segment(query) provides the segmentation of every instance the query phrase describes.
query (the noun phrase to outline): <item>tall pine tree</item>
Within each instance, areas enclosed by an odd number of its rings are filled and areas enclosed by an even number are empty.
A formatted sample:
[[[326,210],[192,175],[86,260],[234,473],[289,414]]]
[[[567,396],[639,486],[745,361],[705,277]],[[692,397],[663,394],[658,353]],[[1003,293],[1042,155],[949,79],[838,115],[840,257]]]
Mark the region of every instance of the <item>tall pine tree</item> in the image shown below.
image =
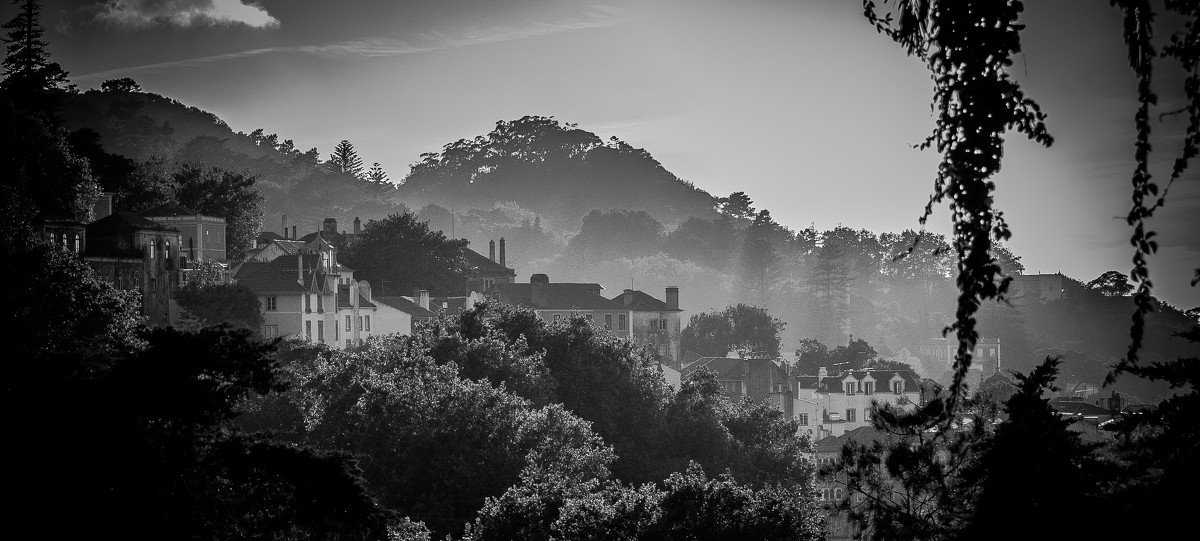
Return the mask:
[[[362,159],[358,156],[352,144],[347,140],[342,140],[335,148],[330,158],[330,165],[334,171],[351,175],[359,179],[364,178],[364,168]]]
[[[72,91],[74,87],[67,78],[67,73],[57,63],[50,61],[48,46],[43,37],[45,30],[39,23],[41,5],[35,0],[15,0],[14,3],[20,6],[17,16],[2,26],[5,31],[6,55],[3,61],[4,79],[0,86],[19,107],[36,112],[51,112],[53,107],[50,96],[57,91]]]

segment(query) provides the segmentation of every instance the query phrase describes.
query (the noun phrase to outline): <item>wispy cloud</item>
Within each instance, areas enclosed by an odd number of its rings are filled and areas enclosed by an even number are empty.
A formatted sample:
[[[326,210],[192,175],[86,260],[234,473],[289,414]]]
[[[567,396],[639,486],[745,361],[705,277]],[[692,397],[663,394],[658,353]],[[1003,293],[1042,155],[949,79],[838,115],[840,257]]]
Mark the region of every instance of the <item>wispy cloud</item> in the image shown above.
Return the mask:
[[[584,19],[514,26],[473,27],[453,34],[439,33],[421,33],[407,39],[384,37],[373,37],[320,44],[260,48],[230,53],[113,69],[85,74],[73,77],[79,84],[102,80],[118,76],[130,76],[141,73],[191,67],[267,54],[306,54],[329,58],[401,56],[439,50],[534,38],[547,35],[619,25],[626,20],[628,13],[622,9],[606,7],[594,8]]]
[[[229,25],[243,25],[255,28],[274,28],[279,26],[280,22],[257,3],[244,4],[241,0],[106,0],[89,8],[95,12],[95,20],[116,26],[136,29],[163,26],[183,27]]]

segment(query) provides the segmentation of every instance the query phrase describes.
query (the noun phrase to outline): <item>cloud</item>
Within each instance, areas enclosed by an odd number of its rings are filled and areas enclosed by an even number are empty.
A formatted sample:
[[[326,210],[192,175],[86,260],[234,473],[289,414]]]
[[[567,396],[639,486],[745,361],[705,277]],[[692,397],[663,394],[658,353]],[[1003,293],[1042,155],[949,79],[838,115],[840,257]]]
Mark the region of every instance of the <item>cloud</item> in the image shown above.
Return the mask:
[[[164,26],[184,27],[234,25],[243,25],[255,28],[277,28],[281,23],[256,2],[244,3],[240,0],[106,0],[92,8],[98,21],[117,26],[131,28],[144,28]]]

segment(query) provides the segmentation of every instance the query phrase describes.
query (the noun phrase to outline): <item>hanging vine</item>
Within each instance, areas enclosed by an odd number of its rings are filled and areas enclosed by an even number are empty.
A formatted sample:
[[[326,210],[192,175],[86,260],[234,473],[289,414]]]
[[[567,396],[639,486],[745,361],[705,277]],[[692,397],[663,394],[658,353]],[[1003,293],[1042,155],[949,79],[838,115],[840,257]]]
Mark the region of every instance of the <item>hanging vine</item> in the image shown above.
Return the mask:
[[[1139,373],[1138,354],[1143,344],[1146,315],[1154,310],[1153,286],[1146,259],[1156,252],[1158,247],[1154,232],[1147,229],[1147,223],[1164,204],[1170,188],[1184,173],[1200,148],[1200,25],[1195,24],[1200,11],[1200,4],[1194,0],[1166,0],[1165,8],[1185,18],[1183,31],[1172,36],[1160,55],[1153,47],[1155,15],[1149,0],[1109,0],[1123,13],[1123,37],[1127,46],[1129,63],[1137,79],[1137,108],[1134,119],[1136,131],[1135,148],[1135,167],[1132,179],[1132,207],[1125,219],[1133,231],[1130,241],[1134,248],[1132,278],[1139,283],[1133,297],[1135,307],[1130,333],[1130,344],[1126,355],[1105,379],[1109,385],[1123,372]],[[1160,56],[1178,61],[1186,74],[1183,86],[1186,105],[1176,113],[1186,114],[1188,119],[1182,150],[1174,161],[1169,179],[1162,189],[1153,181],[1150,170],[1151,142],[1150,108],[1158,103],[1152,88],[1154,60]],[[1190,285],[1195,286],[1200,279],[1200,268]]]
[[[919,148],[934,148],[942,155],[931,196],[919,221],[924,225],[933,212],[934,206],[948,201],[953,223],[952,245],[957,257],[957,284],[959,291],[955,321],[944,329],[943,334],[954,333],[958,341],[949,408],[944,415],[951,415],[960,396],[978,337],[974,315],[984,301],[1002,301],[1012,278],[1002,276],[998,262],[991,254],[993,242],[1010,239],[1011,233],[1001,211],[994,208],[992,176],[1000,170],[1003,153],[1003,134],[1014,129],[1034,141],[1049,147],[1053,140],[1044,126],[1045,115],[1008,74],[1013,55],[1021,52],[1019,34],[1023,26],[1016,21],[1024,6],[1016,0],[864,0],[864,14],[877,30],[926,63],[934,83],[932,108],[936,116],[936,128]]]

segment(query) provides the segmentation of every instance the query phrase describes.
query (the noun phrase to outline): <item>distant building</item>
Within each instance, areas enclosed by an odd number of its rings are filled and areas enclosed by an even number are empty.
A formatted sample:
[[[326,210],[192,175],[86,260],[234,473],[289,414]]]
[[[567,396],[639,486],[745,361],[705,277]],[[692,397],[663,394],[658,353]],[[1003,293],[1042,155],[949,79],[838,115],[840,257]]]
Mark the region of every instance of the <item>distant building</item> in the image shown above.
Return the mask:
[[[794,377],[795,393],[794,415],[800,424],[801,433],[810,435],[815,439],[841,435],[850,430],[870,425],[870,408],[873,403],[913,406],[921,402],[920,379],[910,370],[860,370],[830,373],[823,366],[816,375],[798,375]]]
[[[656,350],[662,360],[663,364],[680,369],[682,365],[681,344],[680,340],[681,328],[679,301],[679,287],[669,286],[665,288],[665,301],[657,299],[643,292],[626,288],[621,295],[612,299],[630,312],[631,330],[630,338],[636,342],[648,345]]]
[[[1060,272],[1051,274],[1037,274],[1027,275],[1023,274],[1014,276],[1009,288],[1009,295],[1015,305],[1034,302],[1043,302],[1061,299],[1063,295],[1064,283],[1064,277]]]
[[[497,284],[511,284],[515,282],[516,271],[506,266],[506,255],[505,238],[499,238],[499,260],[496,256],[496,241],[489,241],[489,257],[485,256],[465,247],[461,250],[467,266],[467,276],[465,290],[465,296],[474,293],[485,294]]]
[[[979,370],[971,379],[973,383],[1002,370],[1000,339],[996,338],[981,337],[977,342],[972,358],[971,371]],[[919,357],[928,364],[939,365],[949,369],[953,363],[958,347],[958,341],[952,338],[937,337],[927,339],[920,345]]]

